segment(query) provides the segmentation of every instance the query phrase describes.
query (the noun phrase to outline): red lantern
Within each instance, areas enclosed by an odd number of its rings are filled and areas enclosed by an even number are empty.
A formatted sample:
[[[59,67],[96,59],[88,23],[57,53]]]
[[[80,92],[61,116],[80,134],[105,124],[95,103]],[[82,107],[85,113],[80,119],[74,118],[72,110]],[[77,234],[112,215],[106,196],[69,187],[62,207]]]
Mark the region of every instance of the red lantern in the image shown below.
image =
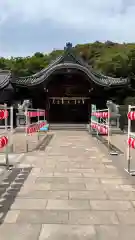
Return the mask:
[[[100,118],[104,117],[103,116],[103,112],[100,112]]]
[[[131,146],[132,144],[133,138],[131,137],[129,137],[128,141],[128,145]]]
[[[27,127],[25,132],[29,134],[29,127]]]
[[[102,125],[101,128],[100,133],[103,134],[104,128]]]
[[[135,139],[133,139],[131,145],[132,148],[135,148]]]
[[[101,128],[100,132],[103,134],[104,134],[104,127],[102,125]]]
[[[4,117],[4,110],[0,110],[0,119],[2,120]]]
[[[103,113],[103,118],[108,118],[108,112],[103,112],[102,115]]]
[[[131,138],[129,137],[127,141],[127,142],[130,147],[131,143]]]
[[[105,127],[103,127],[102,130],[102,134],[105,134]]]
[[[100,126],[98,124],[97,129],[99,133],[100,131]]]
[[[33,128],[31,126],[30,128],[30,134],[34,133],[33,132]]]
[[[4,110],[4,119],[8,118],[8,111],[6,110]]]
[[[28,132],[30,135],[31,131],[31,127],[28,128]]]
[[[2,148],[7,145],[8,141],[8,138],[4,136],[0,138],[0,148]]]
[[[27,134],[30,134],[31,128],[29,126],[27,129]]]
[[[6,146],[8,142],[8,138],[4,136],[3,135],[3,140],[5,143]]]
[[[0,148],[3,148],[4,146],[4,144],[2,138],[0,138]]]
[[[101,113],[103,114],[103,118],[105,118],[106,114],[106,112]]]
[[[135,120],[135,112],[131,111],[130,113],[129,111],[127,115],[128,119],[133,120]]]
[[[104,117],[103,116],[103,112],[100,112],[100,118]]]
[[[105,133],[107,136],[108,132],[108,128],[105,128]]]
[[[99,117],[99,113],[97,111],[96,116],[98,119]]]

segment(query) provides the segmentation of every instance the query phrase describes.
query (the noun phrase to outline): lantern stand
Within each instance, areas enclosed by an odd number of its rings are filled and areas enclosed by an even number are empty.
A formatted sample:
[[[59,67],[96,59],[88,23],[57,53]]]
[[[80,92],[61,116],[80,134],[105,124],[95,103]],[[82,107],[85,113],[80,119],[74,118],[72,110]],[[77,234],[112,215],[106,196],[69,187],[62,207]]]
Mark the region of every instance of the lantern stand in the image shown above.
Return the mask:
[[[111,135],[111,131],[110,133],[111,129],[110,118],[111,117],[110,114],[109,108],[105,109],[100,109],[93,112],[92,113],[93,116],[96,117],[97,120],[92,120],[91,118],[91,122],[93,125],[93,123],[97,125],[96,130],[96,135],[99,136],[99,134],[104,134],[104,133],[107,134],[107,143],[108,153],[111,155],[118,155],[118,152],[114,151],[111,151],[111,147],[110,149],[111,144],[110,141],[111,141],[110,137]],[[101,131],[102,126],[103,128],[106,128]],[[105,133],[105,130],[106,129],[107,132],[108,133]]]
[[[128,144],[127,151],[127,168],[125,168],[125,171],[132,176],[135,176],[135,170],[131,170],[131,146],[132,145]],[[133,106],[129,105],[128,107],[128,142],[130,137],[131,137],[132,134],[135,138],[135,133],[132,133],[131,130],[131,120],[135,120],[134,116],[133,119],[129,115],[130,114],[132,109],[134,108],[135,110],[135,106]],[[135,113],[134,111],[133,113]]]
[[[6,166],[8,170],[9,168],[9,163],[8,150],[9,145],[8,142],[5,148],[5,156]],[[7,125],[8,127],[7,118],[6,116],[4,120],[5,120],[5,131],[7,134],[8,136],[8,129]],[[6,109],[7,111],[7,104],[4,104],[4,111]]]
[[[2,136],[0,138],[0,148],[3,148],[4,146],[4,156],[5,164],[2,165],[7,167],[6,168],[9,170],[10,166],[11,167],[13,166],[9,164],[9,143],[8,145],[9,141],[9,137],[8,124],[7,119],[9,115],[8,116],[7,104],[3,104],[5,105],[0,105],[0,119],[3,120],[4,120],[4,132],[1,132],[1,135],[4,134],[6,134],[6,136]]]
[[[28,108],[26,106],[25,110],[26,124],[25,136],[26,138],[26,152],[28,152],[28,131],[27,133],[28,125]]]
[[[13,131],[14,133],[13,124],[13,106],[11,106],[10,109],[10,148],[12,153],[14,149],[13,148]]]
[[[30,108],[30,110],[34,110],[33,111],[29,111],[28,112],[29,108],[26,107],[25,110],[25,132],[26,142],[25,140],[26,144],[26,152],[28,152],[29,144],[29,134],[32,134],[33,132],[37,132],[37,137],[39,141],[40,135],[40,128],[42,128],[45,124],[45,120],[44,122],[40,122],[40,116],[44,116],[44,120],[45,118],[45,111],[41,109],[42,110],[38,109],[32,109]],[[37,124],[32,124],[30,120],[30,118],[32,118],[33,117],[38,117],[38,122],[35,123]]]
[[[44,109],[44,114],[43,119],[44,117],[44,123],[46,120],[46,113]]]
[[[38,121],[37,121],[39,125],[40,117],[40,111],[41,110],[37,109],[38,115]],[[39,142],[39,132],[40,132],[38,127],[37,135],[37,139]]]
[[[118,155],[118,152],[116,151],[112,151],[111,149],[111,145],[110,147],[111,143],[111,139],[110,141],[111,137],[111,133],[112,135],[111,130],[111,123],[110,119],[111,115],[109,107],[108,109],[108,117],[109,115],[108,120],[108,148],[109,154],[115,156],[113,155]]]

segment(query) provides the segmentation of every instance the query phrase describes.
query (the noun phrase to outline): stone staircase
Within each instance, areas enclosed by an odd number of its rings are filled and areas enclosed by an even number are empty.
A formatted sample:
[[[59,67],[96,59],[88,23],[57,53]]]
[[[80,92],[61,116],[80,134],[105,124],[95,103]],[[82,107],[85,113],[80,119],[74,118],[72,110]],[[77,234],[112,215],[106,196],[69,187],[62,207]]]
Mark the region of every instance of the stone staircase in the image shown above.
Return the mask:
[[[76,124],[78,123],[74,124],[62,123],[50,123],[49,125],[49,129],[52,130],[71,130],[86,131],[87,129],[87,124],[83,123],[85,124]]]

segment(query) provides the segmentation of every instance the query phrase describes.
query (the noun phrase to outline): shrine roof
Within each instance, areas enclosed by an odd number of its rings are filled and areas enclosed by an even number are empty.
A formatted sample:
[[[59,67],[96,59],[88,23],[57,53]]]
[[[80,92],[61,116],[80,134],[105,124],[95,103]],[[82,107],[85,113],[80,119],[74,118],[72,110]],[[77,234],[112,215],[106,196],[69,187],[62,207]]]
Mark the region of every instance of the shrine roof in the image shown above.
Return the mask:
[[[21,77],[15,78],[17,77],[11,77],[11,73],[8,71],[0,71],[0,88],[4,87],[4,86],[10,82],[19,86],[30,87],[38,85],[43,83],[43,82],[47,83],[48,77],[52,74],[57,70],[64,69],[64,68],[69,69],[76,69],[81,71],[88,76],[91,81],[98,85],[111,88],[111,87],[124,86],[130,83],[128,78],[115,78],[103,75],[103,74],[97,72],[90,66],[88,64],[84,59],[74,53],[71,43],[67,43],[63,54],[53,61],[45,68],[33,75],[25,77]]]

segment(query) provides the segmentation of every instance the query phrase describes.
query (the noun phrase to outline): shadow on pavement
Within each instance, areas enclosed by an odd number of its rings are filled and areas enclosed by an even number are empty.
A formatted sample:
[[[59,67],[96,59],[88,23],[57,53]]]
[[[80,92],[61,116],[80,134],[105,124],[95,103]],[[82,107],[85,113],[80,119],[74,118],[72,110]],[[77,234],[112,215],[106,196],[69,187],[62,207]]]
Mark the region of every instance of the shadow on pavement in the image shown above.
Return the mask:
[[[6,216],[6,215],[10,209],[10,208],[14,201],[17,195],[24,183],[30,173],[32,169],[33,168],[30,167],[26,168],[13,168],[11,173],[8,176],[8,177],[3,180],[1,184],[0,182],[0,224],[2,224]]]

